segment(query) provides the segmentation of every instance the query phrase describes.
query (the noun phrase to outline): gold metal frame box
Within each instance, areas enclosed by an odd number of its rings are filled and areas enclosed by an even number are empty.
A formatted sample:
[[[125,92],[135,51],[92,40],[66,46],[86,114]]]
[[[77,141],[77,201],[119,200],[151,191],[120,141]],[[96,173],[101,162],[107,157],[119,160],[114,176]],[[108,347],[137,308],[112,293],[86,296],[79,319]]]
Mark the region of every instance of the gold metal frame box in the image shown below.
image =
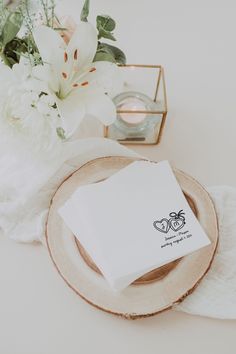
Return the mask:
[[[117,108],[117,119],[112,125],[104,127],[104,136],[108,138],[116,140],[123,144],[144,144],[148,145],[157,144],[161,141],[167,114],[167,98],[164,71],[163,67],[159,65],[126,64],[128,65],[121,65],[122,73],[124,81],[124,91],[119,95],[114,98],[114,102]],[[126,101],[130,103],[125,105],[125,97],[127,97]],[[140,100],[141,103],[137,105],[137,100]]]

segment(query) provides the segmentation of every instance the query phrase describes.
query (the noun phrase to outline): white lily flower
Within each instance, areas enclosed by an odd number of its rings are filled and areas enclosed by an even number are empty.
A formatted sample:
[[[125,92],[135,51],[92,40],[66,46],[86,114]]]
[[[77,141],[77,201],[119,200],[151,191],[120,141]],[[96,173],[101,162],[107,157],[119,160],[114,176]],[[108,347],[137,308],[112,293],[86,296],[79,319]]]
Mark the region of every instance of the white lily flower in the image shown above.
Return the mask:
[[[108,93],[112,91],[117,79],[119,83],[119,70],[116,65],[108,62],[93,62],[97,47],[97,32],[89,23],[81,22],[77,27],[68,44],[65,43],[57,31],[45,26],[38,27],[34,32],[34,38],[44,64],[36,66],[33,70],[34,76],[40,80],[47,83],[49,93],[54,96],[61,119],[61,125],[65,132],[66,137],[70,136],[75,132],[86,113],[100,119],[103,124],[107,125],[112,123],[116,117],[116,109]]]

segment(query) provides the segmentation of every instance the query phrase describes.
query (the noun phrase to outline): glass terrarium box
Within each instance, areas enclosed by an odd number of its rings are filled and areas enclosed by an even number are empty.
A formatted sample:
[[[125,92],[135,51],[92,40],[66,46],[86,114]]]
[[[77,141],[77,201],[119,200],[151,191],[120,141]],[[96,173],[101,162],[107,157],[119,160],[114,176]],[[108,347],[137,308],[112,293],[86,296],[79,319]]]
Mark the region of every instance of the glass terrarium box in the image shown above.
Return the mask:
[[[131,64],[120,66],[124,83],[123,90],[113,98],[117,111],[117,119],[112,125],[104,127],[104,136],[108,138],[116,140],[124,144],[159,144],[163,131],[167,114],[167,98],[163,66],[157,65],[147,65]]]

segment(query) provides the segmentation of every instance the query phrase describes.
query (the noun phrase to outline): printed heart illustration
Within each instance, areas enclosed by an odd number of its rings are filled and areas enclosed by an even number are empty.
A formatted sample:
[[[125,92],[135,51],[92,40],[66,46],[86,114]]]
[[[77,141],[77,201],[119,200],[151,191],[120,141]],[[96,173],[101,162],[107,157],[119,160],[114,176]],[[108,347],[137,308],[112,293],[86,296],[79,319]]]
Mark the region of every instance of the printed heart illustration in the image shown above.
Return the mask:
[[[173,231],[177,231],[181,229],[183,226],[184,228],[185,222],[185,220],[180,218],[179,219],[173,218],[172,217],[169,221],[169,225],[170,227]]]
[[[169,220],[165,218],[163,218],[163,219],[159,221],[155,221],[153,224],[153,225],[155,228],[157,230],[164,233],[168,233],[168,232],[170,228]]]

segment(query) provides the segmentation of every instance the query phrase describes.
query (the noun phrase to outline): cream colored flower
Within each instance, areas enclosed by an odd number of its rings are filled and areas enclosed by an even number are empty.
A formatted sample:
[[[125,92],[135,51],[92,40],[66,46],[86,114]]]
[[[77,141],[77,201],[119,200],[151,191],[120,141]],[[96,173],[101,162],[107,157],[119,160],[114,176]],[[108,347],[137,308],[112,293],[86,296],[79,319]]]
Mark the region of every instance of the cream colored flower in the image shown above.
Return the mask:
[[[49,149],[57,143],[60,143],[60,139],[57,134],[57,129],[60,125],[60,118],[57,109],[55,109],[55,101],[52,96],[47,95],[46,93],[42,94],[45,90],[45,85],[31,76],[31,68],[29,64],[22,60],[19,64],[15,64],[12,69],[2,63],[0,66],[0,75],[1,79],[0,94],[0,119],[1,133],[7,141],[12,138],[12,141],[17,140],[28,143],[34,148],[39,149]]]

